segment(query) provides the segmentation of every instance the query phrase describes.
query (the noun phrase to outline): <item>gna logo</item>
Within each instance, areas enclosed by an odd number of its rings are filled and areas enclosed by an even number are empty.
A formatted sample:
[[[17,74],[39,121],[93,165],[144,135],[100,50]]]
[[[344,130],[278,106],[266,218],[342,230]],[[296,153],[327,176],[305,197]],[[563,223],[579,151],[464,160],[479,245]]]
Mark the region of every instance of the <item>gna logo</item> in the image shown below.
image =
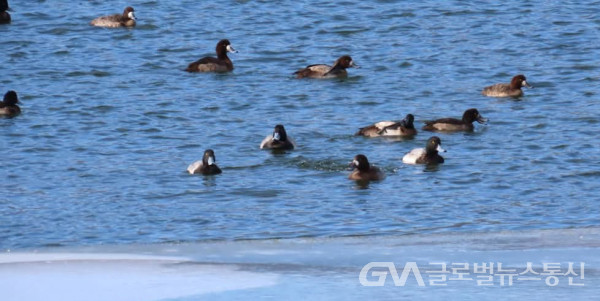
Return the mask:
[[[413,273],[419,287],[420,286],[425,286],[425,283],[416,262],[406,262],[401,274],[399,275],[393,262],[370,262],[361,269],[359,276],[360,284],[364,286],[384,286],[388,273],[391,275],[395,286],[404,286],[411,273]],[[367,276],[376,277],[378,280],[369,280]]]

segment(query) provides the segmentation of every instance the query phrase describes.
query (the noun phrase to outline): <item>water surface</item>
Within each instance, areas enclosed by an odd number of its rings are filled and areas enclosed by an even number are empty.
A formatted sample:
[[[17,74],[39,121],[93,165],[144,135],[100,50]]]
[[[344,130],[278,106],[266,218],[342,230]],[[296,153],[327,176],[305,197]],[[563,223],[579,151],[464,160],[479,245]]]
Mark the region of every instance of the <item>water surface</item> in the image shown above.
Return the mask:
[[[459,233],[594,227],[600,225],[597,137],[599,122],[598,84],[600,11],[598,2],[547,2],[542,5],[520,1],[446,1],[345,1],[341,3],[305,1],[228,1],[219,3],[190,1],[143,1],[132,4],[140,21],[135,29],[102,29],[87,25],[96,16],[123,11],[114,4],[94,1],[12,1],[13,24],[0,26],[0,90],[15,89],[21,97],[23,113],[18,118],[0,118],[0,192],[0,249],[111,244],[190,242],[218,240]],[[352,136],[358,128],[380,120],[399,119],[411,112],[419,128],[426,119],[461,116],[463,111],[474,106],[491,121],[469,133],[438,134],[447,150],[445,164],[433,169],[401,164],[402,154],[422,145],[433,134],[422,131],[410,140],[372,139]],[[216,42],[227,37],[240,52],[230,55],[236,68],[231,74],[191,74],[183,71],[189,62],[213,53]],[[347,80],[293,80],[293,71],[312,63],[331,63],[342,54],[350,54],[361,69],[351,69]],[[347,163],[361,152],[389,175],[384,181],[362,187],[347,179]],[[497,99],[480,96],[483,86],[507,81],[520,72],[535,86],[519,99]],[[258,144],[280,122],[299,145],[298,149],[278,156],[258,149]],[[214,149],[223,174],[213,177],[189,176],[184,169],[208,148]]]

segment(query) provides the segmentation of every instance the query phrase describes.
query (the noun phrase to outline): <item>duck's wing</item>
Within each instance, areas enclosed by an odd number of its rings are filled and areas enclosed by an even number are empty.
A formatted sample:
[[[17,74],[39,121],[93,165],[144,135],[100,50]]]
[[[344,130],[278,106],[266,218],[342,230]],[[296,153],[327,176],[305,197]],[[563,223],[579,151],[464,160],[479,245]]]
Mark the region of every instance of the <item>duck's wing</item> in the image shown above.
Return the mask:
[[[373,180],[381,180],[385,179],[386,176],[384,172],[379,168],[375,166],[374,166],[371,168],[373,176],[372,177]]]
[[[504,83],[500,83],[498,84],[492,85],[484,88],[482,92],[482,94],[488,96],[503,95],[508,93],[511,91],[510,84]]]
[[[424,130],[433,131],[451,131],[463,129],[461,128],[465,126],[465,124],[462,120],[453,118],[444,118],[431,121],[424,121],[425,125],[423,128]]]
[[[388,126],[392,125],[396,122],[392,121],[381,121],[371,125],[361,128],[355,133],[355,135],[359,135],[371,137],[379,136],[384,128]]]
[[[379,135],[380,129],[375,126],[376,125],[371,125],[366,127],[360,128],[359,129],[355,134],[355,135],[360,136],[374,137]]]
[[[209,174],[211,175],[218,174],[222,173],[222,170],[215,164],[208,166],[208,171],[206,172],[205,170],[205,174]]]
[[[444,124],[455,124],[460,125],[458,124],[463,124],[463,121],[459,119],[453,118],[443,118],[439,119],[431,121],[425,121],[425,124],[428,125],[439,124],[443,123]]]
[[[115,14],[113,15],[103,16],[96,18],[90,22],[91,25],[103,27],[116,27],[121,26],[122,21],[124,17],[120,14]]]
[[[288,136],[287,135],[287,140],[291,143],[294,149],[298,148],[297,147],[297,145],[295,141],[292,137]]]
[[[396,121],[382,121],[374,124],[374,126],[378,128],[379,130],[383,130],[384,128],[389,127],[393,125],[399,123]]]
[[[400,122],[395,122],[385,127],[380,131],[381,135],[388,136],[396,136],[411,135],[415,135],[417,130],[413,128],[415,127],[407,128],[404,122],[402,121],[398,121]]]
[[[410,164],[417,164],[417,160],[421,157],[425,155],[426,151],[425,148],[417,148],[412,150],[408,153],[404,155],[403,160],[402,158],[403,163]]]
[[[201,169],[203,165],[202,160],[200,160],[193,163],[188,166],[187,171],[191,174],[200,173],[200,169]]]
[[[212,63],[213,64],[218,64],[222,62],[218,59],[214,57],[205,57],[196,61],[195,63],[200,64],[208,64]]]
[[[266,148],[265,147],[266,145],[272,141],[273,137],[272,135],[267,135],[269,136],[266,136],[263,140],[260,145],[260,149]]]
[[[325,73],[331,70],[331,66],[324,64],[312,64],[314,65],[310,65],[305,68],[314,72]]]
[[[326,72],[323,75],[323,76],[328,77],[346,77],[347,75],[347,71],[343,68],[338,65],[337,65],[333,67],[332,67]]]
[[[315,65],[310,65],[306,67],[295,72],[293,73],[298,77],[296,78],[313,77],[320,77],[326,74],[331,68],[331,66],[324,64],[313,64]]]
[[[221,65],[225,64],[224,63],[216,58],[212,57],[204,57],[192,63],[190,63],[186,69],[186,71],[190,72],[205,71],[212,71],[216,70],[217,66]]]

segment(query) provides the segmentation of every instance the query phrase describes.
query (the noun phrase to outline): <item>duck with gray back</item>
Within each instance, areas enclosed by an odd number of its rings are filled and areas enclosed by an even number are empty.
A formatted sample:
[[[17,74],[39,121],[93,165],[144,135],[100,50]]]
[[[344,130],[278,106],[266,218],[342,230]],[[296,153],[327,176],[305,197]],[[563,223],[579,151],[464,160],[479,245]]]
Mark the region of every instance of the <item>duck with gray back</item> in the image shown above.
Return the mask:
[[[353,172],[348,176],[349,179],[359,181],[376,181],[385,179],[385,174],[378,168],[370,164],[366,156],[362,154],[357,154],[354,158],[352,162],[350,163],[350,167],[353,168]]]
[[[204,153],[202,160],[197,161],[193,163],[188,166],[187,171],[191,174],[197,174],[210,175],[219,174],[223,171],[216,165],[216,158],[213,149],[207,149]]]
[[[292,138],[288,136],[283,125],[279,124],[276,125],[272,134],[265,137],[261,143],[260,146],[261,149],[284,150],[290,150],[295,149],[296,145]]]
[[[16,104],[19,103],[18,97],[16,92],[11,90],[6,93],[5,94],[2,102],[0,102],[0,116],[4,116],[11,117],[18,115],[21,111],[20,107]]]
[[[523,95],[523,91],[520,89],[523,87],[534,88],[530,85],[529,85],[524,75],[520,74],[513,77],[510,83],[500,83],[489,86],[484,88],[481,95],[492,97],[519,97]]]
[[[432,131],[442,131],[446,132],[461,131],[473,131],[474,128],[473,123],[475,121],[482,124],[488,121],[474,108],[466,110],[463,114],[462,119],[450,118],[444,118],[431,121],[425,121],[426,125],[422,128],[425,130]]]
[[[439,164],[444,163],[444,158],[439,155],[439,152],[446,152],[441,146],[441,142],[440,138],[436,136],[431,136],[428,140],[425,148],[417,148],[412,150],[403,157],[402,162],[408,164]]]
[[[355,134],[356,135],[370,137],[388,136],[395,137],[409,137],[418,134],[414,126],[414,116],[411,114],[407,114],[403,120],[399,121],[382,121],[359,129]]]
[[[91,25],[99,27],[117,28],[118,27],[132,27],[136,25],[136,18],[134,13],[134,9],[129,6],[124,9],[123,14],[115,14],[106,16],[102,16],[95,19],[90,22]]]
[[[304,68],[299,70],[294,73],[298,79],[305,78],[347,78],[347,73],[346,68],[359,68],[354,62],[352,58],[348,55],[344,55],[337,59],[332,66],[324,64],[316,64],[310,65]]]
[[[8,5],[8,1],[6,0],[0,0],[0,24],[7,24],[11,23],[11,16],[7,11],[11,10],[10,9],[10,7]]]
[[[218,42],[216,46],[216,51],[217,57],[205,57],[198,60],[194,62],[189,64],[185,71],[192,72],[228,72],[233,71],[234,67],[232,62],[227,55],[228,52],[237,53],[237,52],[231,45],[230,40],[224,39]]]

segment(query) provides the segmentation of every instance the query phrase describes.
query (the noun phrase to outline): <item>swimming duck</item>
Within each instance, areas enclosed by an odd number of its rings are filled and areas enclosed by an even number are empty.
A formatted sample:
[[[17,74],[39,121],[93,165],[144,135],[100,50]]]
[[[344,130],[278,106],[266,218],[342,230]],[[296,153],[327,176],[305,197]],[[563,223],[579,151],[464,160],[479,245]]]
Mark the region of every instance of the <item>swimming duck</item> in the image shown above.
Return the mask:
[[[324,64],[316,64],[307,66],[307,67],[297,71],[294,73],[298,79],[305,78],[343,78],[347,77],[347,73],[346,68],[354,67],[355,68],[359,68],[359,66],[355,65],[353,60],[349,55],[344,55],[337,59],[332,66]]]
[[[136,18],[134,13],[134,9],[128,5],[124,10],[122,14],[117,14],[99,17],[91,21],[90,24],[94,26],[114,28],[119,27],[132,27],[136,25]]]
[[[422,128],[425,130],[432,131],[471,131],[474,129],[473,122],[476,121],[483,124],[483,123],[487,122],[487,119],[483,118],[476,108],[472,108],[465,111],[463,115],[461,120],[453,118],[444,118],[431,121],[425,121],[426,125]]]
[[[287,134],[283,125],[279,124],[275,126],[273,134],[267,136],[261,143],[259,148],[263,149],[290,150],[296,148],[295,142]]]
[[[403,120],[399,121],[384,121],[378,122],[369,126],[361,128],[359,130],[355,135],[367,136],[367,137],[390,136],[413,136],[417,134],[417,132],[413,125],[414,120],[414,116],[411,114],[407,114]]]
[[[205,57],[198,60],[194,62],[189,64],[185,71],[192,72],[226,72],[231,71],[234,69],[232,61],[227,57],[227,52],[235,53],[237,52],[231,45],[230,41],[226,39],[222,39],[217,43],[216,48],[217,58],[211,57]]]
[[[441,142],[440,138],[436,136],[431,136],[428,140],[425,148],[417,148],[412,150],[403,157],[402,162],[408,164],[435,164],[444,163],[444,158],[439,155],[438,152],[446,152],[441,146]]]
[[[11,117],[17,115],[21,112],[21,110],[17,104],[19,101],[16,92],[11,90],[12,91],[9,91],[5,94],[2,102],[0,102],[0,116],[7,116]]]
[[[484,88],[482,92],[483,96],[496,97],[519,97],[523,95],[523,91],[520,89],[523,87],[534,88],[528,84],[524,75],[517,75],[512,78],[511,83],[501,83],[492,85]]]
[[[385,178],[385,174],[378,168],[374,166],[370,165],[370,164],[366,156],[361,154],[357,154],[354,158],[350,165],[354,169],[352,173],[347,177],[352,180],[365,181],[374,181],[381,180]]]
[[[188,166],[187,171],[191,174],[197,174],[210,175],[219,174],[223,171],[216,165],[216,160],[213,149],[207,149],[204,153],[202,160],[197,161],[193,163]]]
[[[7,0],[0,0],[0,24],[7,24],[11,22],[11,17],[9,13],[6,11],[8,11],[11,9],[9,8]]]

